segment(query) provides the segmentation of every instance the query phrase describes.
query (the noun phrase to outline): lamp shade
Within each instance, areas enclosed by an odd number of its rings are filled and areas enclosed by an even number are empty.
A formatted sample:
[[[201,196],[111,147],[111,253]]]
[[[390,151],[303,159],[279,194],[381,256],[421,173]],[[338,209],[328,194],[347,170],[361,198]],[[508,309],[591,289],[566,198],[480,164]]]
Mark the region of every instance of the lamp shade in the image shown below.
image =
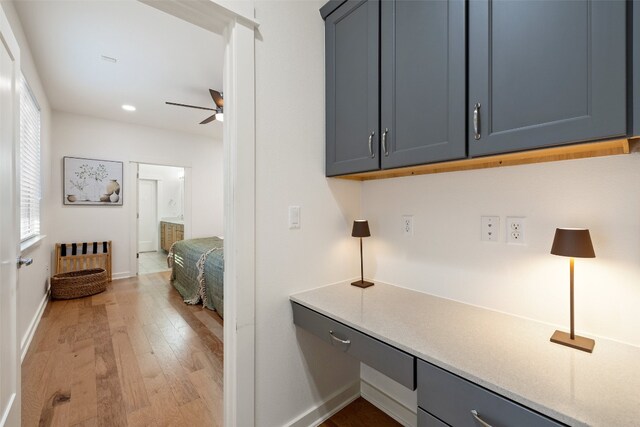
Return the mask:
[[[595,254],[588,229],[562,228],[557,228],[551,250],[551,254],[568,257],[587,258],[595,258]]]
[[[368,222],[367,220],[355,220],[353,224],[352,235],[354,237],[368,237],[371,235],[370,232]]]

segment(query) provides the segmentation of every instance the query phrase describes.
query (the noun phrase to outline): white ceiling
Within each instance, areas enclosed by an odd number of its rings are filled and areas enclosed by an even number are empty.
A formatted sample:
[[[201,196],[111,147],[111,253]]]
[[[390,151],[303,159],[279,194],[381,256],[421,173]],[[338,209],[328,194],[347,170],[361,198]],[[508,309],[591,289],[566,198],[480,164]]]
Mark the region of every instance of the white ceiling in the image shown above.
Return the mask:
[[[41,1],[21,0],[15,3],[37,66],[41,80],[53,109],[161,128],[199,134],[222,139],[222,125],[218,120],[204,126],[198,124],[213,112],[166,105],[164,101],[169,101],[214,108],[208,89],[222,90],[222,65],[224,46],[222,37],[190,24],[135,0],[70,1],[50,0]],[[138,111],[128,113],[120,108],[124,104],[134,105]],[[117,63],[105,62],[100,55],[117,58]]]

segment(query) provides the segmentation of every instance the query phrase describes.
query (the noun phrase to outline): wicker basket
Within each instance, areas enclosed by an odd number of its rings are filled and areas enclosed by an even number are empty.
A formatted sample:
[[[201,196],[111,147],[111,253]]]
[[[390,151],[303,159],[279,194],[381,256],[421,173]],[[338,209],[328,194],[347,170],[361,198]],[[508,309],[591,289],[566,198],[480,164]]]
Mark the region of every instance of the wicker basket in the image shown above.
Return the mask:
[[[67,299],[78,298],[93,295],[105,291],[108,279],[106,269],[88,269],[83,270],[57,274],[52,277],[51,282],[51,296],[55,299]]]

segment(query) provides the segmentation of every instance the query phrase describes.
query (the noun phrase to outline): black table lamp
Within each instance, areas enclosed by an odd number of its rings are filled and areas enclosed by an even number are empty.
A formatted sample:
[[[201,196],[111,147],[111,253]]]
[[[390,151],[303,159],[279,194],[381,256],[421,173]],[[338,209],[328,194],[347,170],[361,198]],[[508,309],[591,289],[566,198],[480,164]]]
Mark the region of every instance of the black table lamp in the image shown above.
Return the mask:
[[[351,285],[359,287],[364,288],[374,285],[372,282],[364,281],[363,274],[363,262],[362,241],[362,237],[370,237],[370,232],[368,222],[367,220],[355,220],[353,224],[352,235],[354,237],[359,237],[360,239],[361,276],[361,280],[351,283]]]
[[[551,254],[562,256],[570,257],[570,333],[568,333],[556,330],[549,341],[560,344],[591,353],[596,342],[592,339],[575,335],[574,324],[574,258],[595,258],[595,254],[588,229],[557,228],[551,250]]]

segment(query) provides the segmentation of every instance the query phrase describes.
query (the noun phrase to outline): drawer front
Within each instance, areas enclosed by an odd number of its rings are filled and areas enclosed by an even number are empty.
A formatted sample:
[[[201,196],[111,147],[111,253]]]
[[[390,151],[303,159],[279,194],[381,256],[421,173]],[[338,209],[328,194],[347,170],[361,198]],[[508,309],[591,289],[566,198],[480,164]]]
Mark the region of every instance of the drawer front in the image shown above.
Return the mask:
[[[415,390],[415,357],[327,317],[296,303],[292,302],[294,323],[298,326],[319,337],[328,343],[368,365],[410,389]]]
[[[563,425],[518,404],[424,361],[418,360],[418,405],[441,420],[453,426],[460,427],[477,427],[479,424],[470,411],[475,410],[484,422],[494,427],[516,426],[521,427],[557,427]]]
[[[417,427],[449,427],[449,425],[445,423],[434,417],[422,409],[418,407],[417,420],[418,420]]]

